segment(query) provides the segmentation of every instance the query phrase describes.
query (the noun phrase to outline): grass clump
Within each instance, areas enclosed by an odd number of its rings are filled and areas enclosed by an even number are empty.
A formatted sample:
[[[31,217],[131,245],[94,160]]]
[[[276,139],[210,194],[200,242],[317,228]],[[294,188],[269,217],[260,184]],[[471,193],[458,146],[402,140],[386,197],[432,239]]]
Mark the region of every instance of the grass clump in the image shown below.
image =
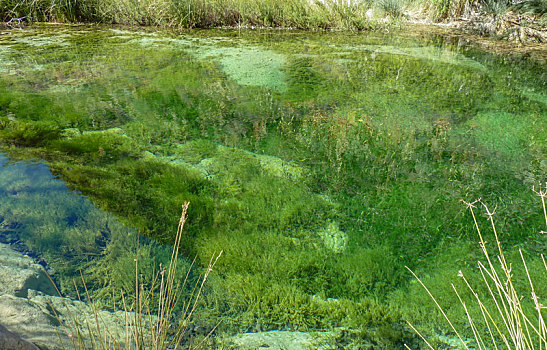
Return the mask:
[[[370,23],[364,12],[372,5],[366,1],[349,2],[333,0],[324,1],[290,0],[277,1],[271,0],[231,0],[227,1],[215,0],[183,0],[179,1],[169,0],[145,0],[141,1],[123,0],[89,0],[77,1],[27,0],[19,1],[5,0],[0,7],[0,16],[5,21],[14,18],[25,17],[27,21],[96,22],[116,24],[147,25],[187,28],[206,28],[224,26],[240,27],[245,26],[278,27],[306,29],[331,28],[358,29],[358,30],[370,28]]]
[[[179,252],[183,234],[183,229],[187,219],[188,202],[182,206],[182,213],[180,218],[171,256],[167,266],[159,265],[159,270],[151,276],[141,277],[141,267],[138,252],[134,262],[135,266],[134,279],[134,293],[126,295],[122,292],[121,298],[125,321],[125,335],[121,340],[118,334],[111,333],[108,325],[100,316],[97,306],[93,305],[94,313],[94,320],[85,319],[81,325],[70,309],[65,303],[68,319],[65,323],[67,327],[67,334],[74,349],[99,349],[103,350],[118,349],[164,350],[169,349],[197,349],[202,347],[205,341],[214,329],[201,340],[195,341],[189,331],[196,310],[206,281],[214,266],[222,253],[212,257],[203,275],[191,285],[190,273],[193,264],[189,266],[188,271],[181,276],[179,269]],[[84,297],[93,302],[82,275],[82,284],[85,291]],[[190,294],[186,293],[186,289],[190,289]]]
[[[463,308],[468,328],[467,332],[458,331],[455,325],[434,296],[417,275],[409,269],[413,275],[433,300],[435,304],[464,348],[469,350],[471,338],[479,349],[495,348],[514,349],[540,349],[547,348],[547,327],[544,316],[546,307],[543,303],[543,298],[536,293],[545,291],[545,275],[547,268],[545,256],[541,254],[542,264],[528,264],[522,249],[518,250],[523,269],[517,270],[515,265],[511,263],[506,252],[502,248],[498,231],[493,219],[495,212],[490,210],[480,199],[471,203],[466,203],[471,212],[476,229],[479,236],[481,250],[486,262],[478,261],[478,269],[483,285],[473,286],[474,282],[460,270],[458,274],[467,290],[465,294],[454,283],[452,286],[459,302]],[[487,242],[478,222],[474,210],[478,204],[484,208],[494,236],[493,244],[496,254],[487,249],[493,245]],[[541,198],[546,227],[547,227],[547,215],[545,199],[547,195],[547,183],[534,192]],[[436,348],[410,323],[409,324],[425,342],[429,349]],[[527,283],[531,297],[526,297],[521,290]],[[466,302],[466,296],[471,298],[471,302]],[[517,271],[525,275],[516,275]]]

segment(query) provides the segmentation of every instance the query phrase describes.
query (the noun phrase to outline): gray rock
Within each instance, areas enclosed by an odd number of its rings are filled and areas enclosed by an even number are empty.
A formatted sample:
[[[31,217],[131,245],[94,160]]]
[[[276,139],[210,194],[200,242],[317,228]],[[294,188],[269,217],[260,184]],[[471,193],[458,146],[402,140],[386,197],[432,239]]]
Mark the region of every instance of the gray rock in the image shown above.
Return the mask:
[[[33,259],[20,253],[13,251],[7,244],[0,244],[0,292],[9,294],[20,297],[27,297],[29,289],[39,291],[51,295],[55,295],[55,289],[51,282],[40,265],[34,263]]]
[[[72,347],[72,336],[77,330],[74,324],[85,325],[90,325],[95,337],[97,337],[97,330],[101,329],[99,335],[103,340],[106,335],[108,341],[115,339],[123,349],[126,332],[126,317],[133,320],[134,314],[121,311],[113,312],[95,309],[86,303],[65,298],[41,294],[31,293],[31,299],[23,298],[5,294],[0,296],[0,321],[10,331],[37,345],[40,349],[59,350]],[[86,339],[90,339],[87,327],[81,326],[80,331]]]
[[[59,340],[59,336],[65,339],[65,344],[68,344],[68,338],[64,335],[64,331],[60,325],[59,321],[42,305],[27,299],[7,294],[0,295],[0,319],[3,325],[10,331],[15,333],[33,343],[47,349],[60,349]]]
[[[289,331],[274,331],[251,333],[245,333],[236,335],[227,339],[220,339],[222,349],[226,348],[234,350],[310,350],[336,350],[340,349],[353,350],[375,350],[380,348],[368,340],[363,338],[362,334],[358,330],[354,330],[345,328],[337,328],[327,331],[313,331],[309,332]]]
[[[0,331],[0,350],[38,349],[19,341],[19,336],[37,345],[39,349],[56,350],[72,348],[71,334],[76,331],[74,324],[85,325],[90,324],[93,330],[100,329],[102,339],[105,334],[119,342],[124,341],[126,329],[126,317],[135,317],[130,312],[126,315],[124,311],[112,312],[96,310],[87,303],[57,296],[54,287],[40,265],[34,263],[31,258],[13,250],[8,245],[0,244],[0,322],[7,332]],[[82,327],[81,331],[87,338],[88,334],[87,328]]]
[[[39,350],[39,348],[33,344],[21,338],[16,334],[11,332],[1,325],[0,326],[0,349],[7,350]]]
[[[246,350],[264,349],[273,350],[307,350],[312,349],[312,337],[309,333],[288,331],[270,331],[268,332],[244,333],[236,336],[232,340],[237,349]]]

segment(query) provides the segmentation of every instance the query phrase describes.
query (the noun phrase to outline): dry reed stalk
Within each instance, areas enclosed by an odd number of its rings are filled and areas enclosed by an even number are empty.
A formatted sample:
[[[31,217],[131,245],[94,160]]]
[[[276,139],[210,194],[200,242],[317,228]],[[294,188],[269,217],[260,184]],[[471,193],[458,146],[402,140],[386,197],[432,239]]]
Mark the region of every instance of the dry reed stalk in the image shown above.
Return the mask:
[[[189,281],[190,272],[195,262],[193,261],[182,282],[176,280],[178,257],[180,245],[187,216],[187,212],[189,203],[185,203],[182,207],[182,211],[169,264],[167,269],[160,265],[160,270],[152,282],[152,287],[147,290],[140,281],[138,273],[136,273],[135,288],[136,295],[135,312],[126,309],[126,313],[133,314],[135,327],[131,327],[132,337],[126,346],[128,350],[134,345],[136,350],[149,349],[158,350],[179,348],[187,333],[191,318],[197,306],[206,281],[214,266],[220,257],[222,252],[212,257],[206,271],[196,282],[190,296],[184,303],[181,315],[177,315],[179,320],[175,327],[174,335],[171,335],[176,307],[180,299],[180,293]],[[157,300],[154,304],[156,284],[159,283],[159,295]],[[193,348],[199,348],[214,329],[202,341]],[[157,303],[157,312],[153,312],[152,307]],[[135,263],[138,272],[138,257]]]
[[[539,300],[522,251],[518,249],[524,267],[525,273],[530,289],[530,293],[536,315],[530,314],[523,305],[524,297],[515,287],[512,266],[506,259],[493,218],[495,210],[491,211],[483,201],[479,200],[466,204],[472,215],[475,227],[480,239],[479,243],[483,254],[486,259],[486,265],[479,261],[478,266],[484,284],[495,307],[488,308],[460,270],[458,273],[473,296],[481,314],[490,340],[486,340],[481,336],[485,330],[479,330],[465,302],[453,283],[452,286],[465,312],[475,343],[479,350],[496,349],[504,348],[510,350],[547,350],[547,328],[542,310],[547,309]],[[485,210],[493,232],[497,249],[497,255],[494,259],[487,249],[487,244],[479,227],[474,209],[477,203]],[[407,267],[407,268],[427,292],[465,348],[470,349],[462,337],[430,291],[415,273]],[[533,190],[541,199],[545,219],[547,227],[547,213],[545,203],[547,195],[547,182],[545,185]],[[426,343],[430,349],[435,349],[414,326],[407,321],[409,325]],[[541,258],[547,273],[547,267],[545,257],[542,253]]]
[[[62,300],[67,312],[68,321],[63,322],[55,309],[51,307],[60,322],[66,324],[66,333],[72,344],[72,349],[115,350],[154,350],[177,349],[181,348],[189,329],[190,321],[197,307],[207,279],[221,255],[222,251],[217,255],[213,255],[205,272],[197,280],[190,295],[183,303],[182,312],[176,314],[175,310],[180,300],[182,291],[189,281],[190,272],[194,265],[195,259],[186,273],[185,277],[181,282],[176,279],[178,257],[184,226],[186,222],[189,203],[182,205],[182,211],[169,264],[167,269],[160,264],[160,270],[154,274],[150,286],[145,286],[139,273],[138,250],[135,259],[135,296],[131,307],[126,302],[126,297],[122,292],[122,303],[124,311],[125,333],[123,339],[118,339],[109,330],[107,324],[102,318],[88,291],[83,275],[81,277],[86,297],[90,302],[93,313],[93,321],[85,317],[83,326],[64,300]],[[185,347],[189,349],[199,349],[216,328],[215,326],[200,343],[195,345],[191,344]],[[75,282],[76,294],[81,302],[81,297]],[[59,339],[63,349],[67,349],[59,334]],[[179,321],[175,323],[175,315]]]

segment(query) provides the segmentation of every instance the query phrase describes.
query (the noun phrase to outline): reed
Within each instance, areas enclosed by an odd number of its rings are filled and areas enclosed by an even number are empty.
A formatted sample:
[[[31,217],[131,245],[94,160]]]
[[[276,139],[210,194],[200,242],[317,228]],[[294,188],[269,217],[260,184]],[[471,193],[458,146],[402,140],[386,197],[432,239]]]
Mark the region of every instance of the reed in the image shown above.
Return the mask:
[[[63,321],[66,326],[66,334],[71,344],[64,344],[60,336],[61,347],[75,349],[112,350],[116,349],[135,350],[195,349],[201,348],[214,329],[202,339],[196,342],[192,341],[189,329],[193,317],[208,277],[222,252],[212,257],[204,273],[191,287],[191,292],[189,297],[182,298],[182,291],[188,288],[191,267],[186,273],[185,278],[181,281],[176,278],[178,257],[184,226],[187,219],[188,202],[182,206],[182,212],[179,222],[171,257],[167,267],[160,265],[159,271],[152,278],[150,284],[144,281],[145,277],[140,275],[138,253],[135,262],[135,294],[130,296],[122,295],[124,316],[125,332],[122,336],[117,332],[103,319],[86,286],[84,276],[81,276],[85,297],[91,305],[93,316],[80,321],[71,308],[65,303],[67,319]],[[82,299],[77,288],[78,299]]]
[[[7,22],[12,19],[23,18],[29,22],[79,22],[187,28],[236,27],[266,27],[308,29],[335,29],[358,30],[375,28],[379,21],[371,20],[369,10],[377,7],[383,14],[395,19],[402,17],[408,9],[419,9],[434,20],[447,20],[461,17],[473,9],[479,9],[488,13],[501,13],[510,9],[511,2],[506,0],[335,0],[107,0],[5,0],[0,3],[0,21]],[[528,0],[518,4],[520,8],[533,7],[545,11],[543,0]]]
[[[462,293],[452,284],[453,289],[457,296],[464,310],[475,346],[479,349],[501,349],[516,350],[547,349],[547,328],[544,315],[547,308],[541,302],[522,251],[518,250],[524,268],[525,278],[530,288],[526,293],[517,288],[515,272],[512,263],[508,261],[501,244],[494,220],[495,210],[491,211],[483,201],[479,200],[466,204],[470,211],[479,237],[479,242],[485,261],[478,261],[478,268],[482,277],[482,282],[486,288],[488,297],[482,296],[461,271],[457,274],[464,282],[474,299],[472,304],[468,304],[462,297]],[[479,226],[475,212],[476,206],[481,206],[486,212],[494,238],[495,254],[488,250],[488,244]],[[471,348],[461,331],[456,328],[441,306],[428,288],[416,274],[407,267],[410,272],[427,292],[465,349]],[[547,182],[545,185],[534,191],[541,199],[545,221],[547,227],[547,212],[546,208]],[[408,321],[409,326],[423,339],[429,349],[436,349],[417,328]],[[472,308],[479,310],[482,319],[478,319],[472,315]],[[547,274],[547,266],[545,256],[541,253],[541,259]],[[529,308],[526,304],[531,302],[533,307]]]
[[[72,1],[67,0],[4,0],[0,6],[0,20],[6,22],[13,18],[25,17],[27,22],[84,22],[135,25],[145,25],[187,28],[204,28],[224,26],[237,27],[276,27],[306,29],[326,29],[330,28],[351,29],[367,29],[370,24],[365,12],[372,6],[372,1],[310,0],[184,0],[93,0]]]

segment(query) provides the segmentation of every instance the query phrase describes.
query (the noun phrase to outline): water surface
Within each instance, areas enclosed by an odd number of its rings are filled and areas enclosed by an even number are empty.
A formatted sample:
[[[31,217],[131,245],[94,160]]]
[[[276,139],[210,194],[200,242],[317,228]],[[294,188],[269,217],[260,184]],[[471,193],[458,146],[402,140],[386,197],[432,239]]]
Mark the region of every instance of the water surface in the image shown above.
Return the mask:
[[[352,329],[352,341],[371,340],[381,348],[399,348],[414,337],[401,320],[410,319],[427,327],[444,327],[427,295],[412,280],[404,268],[406,264],[428,278],[448,312],[466,323],[449,288],[459,269],[472,269],[480,253],[471,221],[459,199],[471,200],[481,196],[498,210],[504,245],[523,247],[531,256],[546,249],[540,209],[531,189],[547,176],[547,74],[544,63],[517,56],[501,56],[485,52],[461,40],[432,35],[312,33],[281,31],[137,31],[123,28],[46,26],[26,29],[0,37],[0,140],[6,153],[14,159],[40,158],[60,177],[44,176],[44,188],[59,188],[54,194],[11,204],[6,208],[24,208],[25,215],[12,215],[33,229],[21,238],[30,249],[45,250],[60,243],[58,228],[82,238],[67,240],[67,252],[51,252],[51,260],[63,267],[71,253],[84,266],[103,244],[104,229],[129,232],[132,228],[162,243],[171,243],[182,201],[191,201],[183,254],[205,265],[216,251],[225,251],[209,284],[197,322],[207,328],[224,319],[220,331],[305,330],[345,327]],[[93,206],[120,217],[115,225]],[[9,174],[25,174],[24,166],[15,163]],[[89,269],[90,276],[113,267],[108,259],[100,270]],[[34,211],[34,207],[49,208],[44,215]],[[40,202],[58,197],[58,204]],[[48,172],[42,163],[36,172]],[[121,270],[131,271],[130,263]]]

